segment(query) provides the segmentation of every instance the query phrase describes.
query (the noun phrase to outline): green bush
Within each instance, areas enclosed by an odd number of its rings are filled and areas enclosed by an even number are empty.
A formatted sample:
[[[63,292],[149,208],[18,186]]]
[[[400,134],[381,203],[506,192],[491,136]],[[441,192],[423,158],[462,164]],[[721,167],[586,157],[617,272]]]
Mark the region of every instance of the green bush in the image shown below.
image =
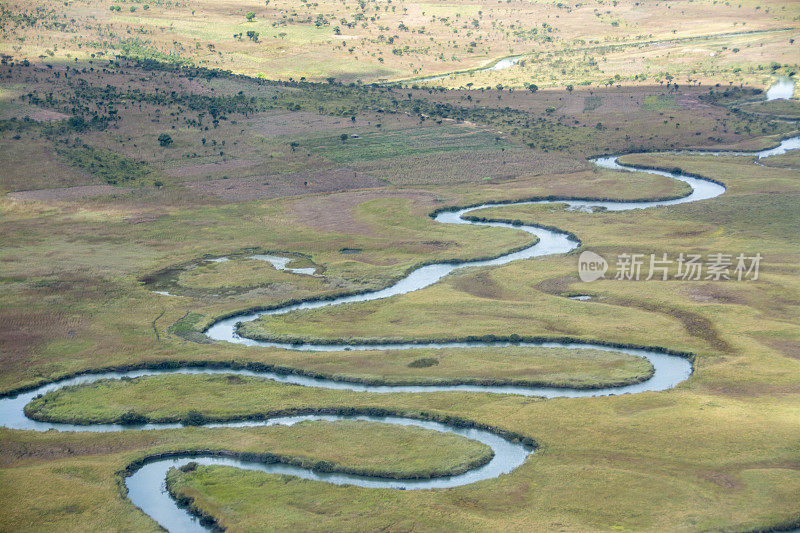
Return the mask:
[[[193,409],[188,411],[181,419],[181,423],[185,426],[200,426],[206,423],[206,419],[204,415],[197,410]]]
[[[133,410],[131,410],[119,416],[119,423],[125,425],[142,425],[148,423],[148,418],[144,415]]]
[[[180,467],[179,470],[183,472],[188,472],[186,473],[196,470],[199,465],[197,462],[193,461],[190,462]]]

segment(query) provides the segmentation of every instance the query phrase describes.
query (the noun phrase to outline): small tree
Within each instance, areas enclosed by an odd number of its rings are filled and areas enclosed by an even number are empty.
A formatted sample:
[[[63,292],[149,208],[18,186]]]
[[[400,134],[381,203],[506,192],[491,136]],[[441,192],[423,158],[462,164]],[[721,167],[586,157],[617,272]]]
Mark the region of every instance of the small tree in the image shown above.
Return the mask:
[[[347,133],[342,133],[340,136],[342,143],[346,142],[349,136]]]
[[[571,93],[574,89],[573,85],[567,85],[566,88],[567,91]]]
[[[253,11],[249,11],[251,12],[247,12],[245,16],[248,21],[251,22],[255,19],[256,15]]]
[[[538,87],[536,84],[530,83],[527,87],[530,92],[533,93],[537,92],[539,88]]]
[[[166,147],[173,143],[173,141],[170,135],[166,133],[163,133],[159,135],[158,140],[160,144],[162,147]]]

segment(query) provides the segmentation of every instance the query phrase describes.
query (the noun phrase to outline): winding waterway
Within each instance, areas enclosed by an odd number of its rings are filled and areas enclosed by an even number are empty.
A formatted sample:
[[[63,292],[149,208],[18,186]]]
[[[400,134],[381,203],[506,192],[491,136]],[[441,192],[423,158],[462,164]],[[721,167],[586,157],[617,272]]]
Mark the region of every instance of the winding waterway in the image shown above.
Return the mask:
[[[594,161],[599,167],[665,176],[687,183],[693,191],[685,197],[659,201],[536,200],[499,204],[493,203],[437,213],[436,222],[510,228],[534,235],[538,240],[534,245],[492,259],[427,265],[414,270],[398,282],[382,290],[325,300],[313,300],[262,311],[245,313],[218,321],[205,331],[211,339],[247,345],[306,351],[379,350],[429,348],[532,346],[611,350],[649,359],[655,369],[652,377],[638,384],[597,389],[554,388],[550,387],[459,385],[369,385],[280,373],[221,368],[178,368],[166,370],[149,369],[85,374],[50,383],[20,394],[0,398],[0,425],[13,429],[104,432],[108,431],[169,429],[183,427],[178,423],[148,424],[133,427],[116,424],[76,425],[32,420],[25,415],[24,407],[35,397],[67,386],[85,384],[104,379],[116,379],[177,373],[194,374],[240,374],[304,386],[378,393],[413,393],[447,391],[470,391],[571,398],[659,391],[672,388],[691,376],[692,366],[689,359],[654,349],[614,347],[597,343],[575,342],[469,342],[370,344],[349,345],[331,343],[295,344],[250,339],[237,334],[238,324],[265,316],[388,298],[428,287],[457,269],[498,266],[514,261],[570,252],[580,244],[565,232],[528,225],[518,226],[503,222],[469,220],[469,215],[477,210],[503,205],[564,204],[571,209],[620,211],[668,206],[714,198],[724,193],[726,189],[718,183],[680,173],[636,168],[620,164],[615,156],[599,158]],[[190,461],[284,474],[337,484],[413,490],[456,487],[509,473],[522,464],[534,450],[486,429],[465,428],[411,418],[326,415],[300,416],[209,424],[208,427],[234,427],[290,425],[303,421],[355,419],[402,425],[413,425],[434,431],[455,433],[487,444],[494,452],[491,462],[462,474],[425,480],[398,480],[338,473],[322,473],[283,463],[265,464],[212,454],[155,458],[146,462],[125,480],[131,502],[169,531],[206,531],[196,517],[179,508],[166,491],[164,481],[167,470]],[[760,152],[692,152],[697,154],[738,155],[762,158],[800,148],[800,137],[784,140],[778,147]]]

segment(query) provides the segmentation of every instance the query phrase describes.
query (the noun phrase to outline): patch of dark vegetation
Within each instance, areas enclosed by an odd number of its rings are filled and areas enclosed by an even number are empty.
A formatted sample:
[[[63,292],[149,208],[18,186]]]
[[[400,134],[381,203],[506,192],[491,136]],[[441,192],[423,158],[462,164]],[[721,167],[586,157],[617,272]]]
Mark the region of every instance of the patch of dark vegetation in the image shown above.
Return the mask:
[[[721,88],[711,88],[707,94],[699,96],[701,100],[716,105],[729,106],[763,99],[763,90],[757,88],[741,87],[731,87]]]
[[[439,360],[435,358],[420,358],[411,362],[406,365],[410,368],[426,368],[439,365]]]
[[[203,314],[187,312],[184,316],[169,327],[168,332],[186,340],[202,344],[210,344],[211,340],[205,335],[203,331],[197,328],[197,324],[203,318]]]
[[[131,410],[121,415],[117,421],[119,424],[135,426],[136,425],[143,425],[149,422],[148,417],[140,413],[133,410]]]
[[[191,409],[184,414],[180,419],[180,423],[181,423],[185,426],[199,426],[203,425],[207,423],[207,419],[199,410]]]
[[[74,166],[99,178],[108,184],[113,185],[129,186],[135,184],[148,184],[152,185],[156,182],[161,183],[155,172],[147,165],[124,156],[118,153],[109,150],[94,148],[85,144],[78,147],[56,147],[56,153]]]
[[[197,469],[199,463],[192,461],[180,467],[179,470],[183,472],[191,472]]]

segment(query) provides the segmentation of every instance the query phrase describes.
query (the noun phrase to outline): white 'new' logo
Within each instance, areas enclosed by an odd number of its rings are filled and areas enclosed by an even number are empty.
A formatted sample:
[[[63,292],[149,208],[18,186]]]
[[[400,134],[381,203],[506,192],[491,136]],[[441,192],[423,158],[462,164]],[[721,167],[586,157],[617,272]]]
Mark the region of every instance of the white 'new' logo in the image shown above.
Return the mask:
[[[591,282],[599,279],[603,277],[608,268],[608,264],[604,258],[598,254],[588,250],[580,253],[578,264],[578,273],[582,282]]]

